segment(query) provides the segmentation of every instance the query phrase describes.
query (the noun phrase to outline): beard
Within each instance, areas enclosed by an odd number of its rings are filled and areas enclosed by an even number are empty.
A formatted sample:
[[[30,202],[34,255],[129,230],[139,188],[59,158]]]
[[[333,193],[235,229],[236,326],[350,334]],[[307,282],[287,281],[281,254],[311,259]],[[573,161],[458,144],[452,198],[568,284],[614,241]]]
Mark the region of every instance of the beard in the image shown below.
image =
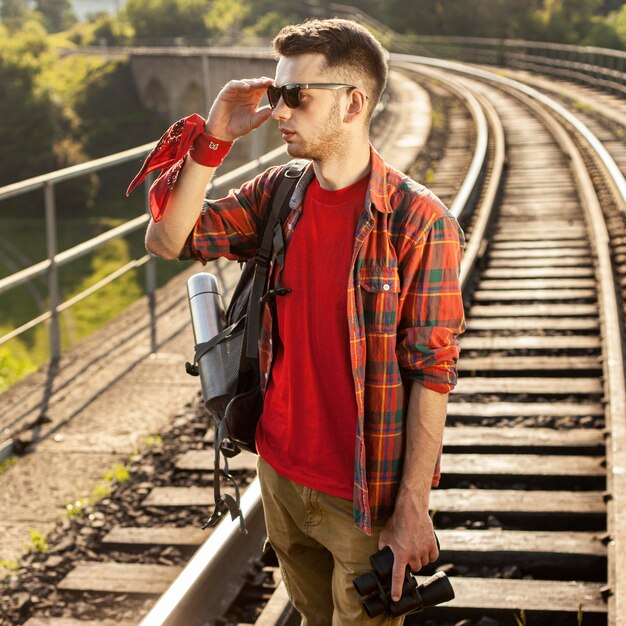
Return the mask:
[[[340,112],[339,101],[337,101],[331,110],[328,116],[315,133],[297,143],[289,143],[287,146],[287,151],[290,156],[297,158],[306,158],[318,162],[323,162],[330,157],[336,157],[336,155],[342,152],[346,139],[340,118]]]

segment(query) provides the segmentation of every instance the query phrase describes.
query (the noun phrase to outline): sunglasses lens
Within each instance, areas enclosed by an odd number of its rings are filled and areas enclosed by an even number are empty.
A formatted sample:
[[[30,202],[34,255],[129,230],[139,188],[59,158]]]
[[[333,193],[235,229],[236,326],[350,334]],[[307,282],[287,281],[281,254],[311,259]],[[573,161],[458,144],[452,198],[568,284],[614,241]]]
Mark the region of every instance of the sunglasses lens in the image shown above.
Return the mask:
[[[283,98],[287,107],[292,108],[297,108],[300,103],[300,86],[293,86],[283,87]]]
[[[290,108],[297,108],[300,103],[300,85],[295,85],[293,86],[281,86],[283,87],[270,86],[267,91],[268,100],[271,108],[275,108],[277,106],[281,96],[282,96],[286,106]]]
[[[272,109],[276,107],[280,98],[281,93],[281,89],[273,85],[268,88],[267,93],[269,103]]]

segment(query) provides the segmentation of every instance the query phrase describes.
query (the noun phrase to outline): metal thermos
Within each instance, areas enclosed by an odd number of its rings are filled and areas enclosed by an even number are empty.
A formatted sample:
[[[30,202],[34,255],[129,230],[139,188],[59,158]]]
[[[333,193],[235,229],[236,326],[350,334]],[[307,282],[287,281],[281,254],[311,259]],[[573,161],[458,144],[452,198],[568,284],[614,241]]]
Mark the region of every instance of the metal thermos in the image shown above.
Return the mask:
[[[212,273],[202,272],[191,276],[187,282],[187,287],[194,337],[196,345],[210,340],[225,328],[226,321],[217,279]],[[224,369],[221,346],[219,344],[202,356],[198,363],[199,374],[204,401],[207,408],[219,409],[229,391]]]

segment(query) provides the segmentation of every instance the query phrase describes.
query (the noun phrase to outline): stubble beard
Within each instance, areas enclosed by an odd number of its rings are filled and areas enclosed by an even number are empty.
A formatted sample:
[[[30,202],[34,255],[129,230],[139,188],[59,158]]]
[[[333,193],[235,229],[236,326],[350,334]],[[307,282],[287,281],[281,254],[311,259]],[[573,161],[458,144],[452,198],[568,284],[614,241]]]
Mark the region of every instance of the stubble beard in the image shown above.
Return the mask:
[[[314,136],[308,139],[304,138],[300,143],[294,144],[288,144],[287,151],[290,156],[297,158],[306,158],[314,161],[320,163],[337,156],[342,150],[346,139],[342,130],[342,126],[339,117],[340,113],[339,102],[336,102],[328,116]]]

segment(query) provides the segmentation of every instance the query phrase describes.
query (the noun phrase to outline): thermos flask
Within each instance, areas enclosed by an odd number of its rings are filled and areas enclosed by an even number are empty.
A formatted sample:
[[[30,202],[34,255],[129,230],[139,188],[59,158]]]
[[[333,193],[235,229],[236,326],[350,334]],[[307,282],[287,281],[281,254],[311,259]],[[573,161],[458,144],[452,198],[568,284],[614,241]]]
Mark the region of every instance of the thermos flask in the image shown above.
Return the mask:
[[[209,341],[217,335],[224,329],[226,322],[225,315],[217,279],[212,273],[200,272],[190,277],[187,282],[187,289],[194,336],[196,345]],[[227,373],[224,367],[224,356],[221,351],[228,349],[227,345],[219,343],[201,357],[198,362],[198,367],[204,401],[205,405],[208,409],[223,410],[228,394],[233,391],[228,386],[233,382],[227,380]]]

